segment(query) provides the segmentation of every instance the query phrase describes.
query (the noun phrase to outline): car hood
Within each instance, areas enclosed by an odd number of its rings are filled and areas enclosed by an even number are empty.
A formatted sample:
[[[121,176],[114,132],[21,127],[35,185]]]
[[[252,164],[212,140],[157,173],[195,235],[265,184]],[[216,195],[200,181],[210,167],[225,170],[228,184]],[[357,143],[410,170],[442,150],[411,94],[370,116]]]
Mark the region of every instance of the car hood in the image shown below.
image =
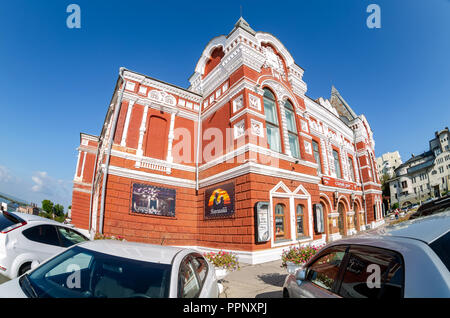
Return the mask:
[[[19,284],[19,278],[14,278],[16,279],[11,280],[0,285],[0,298],[27,298],[26,294],[23,291]]]

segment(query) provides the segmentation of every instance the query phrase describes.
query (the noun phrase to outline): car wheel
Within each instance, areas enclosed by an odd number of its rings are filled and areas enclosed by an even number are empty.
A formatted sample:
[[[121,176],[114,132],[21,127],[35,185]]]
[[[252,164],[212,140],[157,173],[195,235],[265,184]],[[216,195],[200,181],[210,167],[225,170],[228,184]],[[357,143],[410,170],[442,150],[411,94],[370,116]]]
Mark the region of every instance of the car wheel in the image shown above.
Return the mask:
[[[283,289],[283,298],[290,298],[289,295],[289,293],[287,289]]]
[[[22,265],[19,270],[18,275],[19,276],[23,275],[25,273],[29,270],[31,269],[31,263],[26,263]]]

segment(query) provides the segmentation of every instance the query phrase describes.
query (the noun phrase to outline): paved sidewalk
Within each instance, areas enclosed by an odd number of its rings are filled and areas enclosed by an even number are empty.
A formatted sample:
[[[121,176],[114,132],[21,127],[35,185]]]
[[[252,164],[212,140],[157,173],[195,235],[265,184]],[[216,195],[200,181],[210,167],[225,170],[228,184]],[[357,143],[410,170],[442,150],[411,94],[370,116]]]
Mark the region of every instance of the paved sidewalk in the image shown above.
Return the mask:
[[[255,265],[242,264],[240,270],[230,273],[224,278],[222,283],[225,288],[219,298],[282,298],[282,286],[287,273],[287,269],[281,267],[281,260]]]

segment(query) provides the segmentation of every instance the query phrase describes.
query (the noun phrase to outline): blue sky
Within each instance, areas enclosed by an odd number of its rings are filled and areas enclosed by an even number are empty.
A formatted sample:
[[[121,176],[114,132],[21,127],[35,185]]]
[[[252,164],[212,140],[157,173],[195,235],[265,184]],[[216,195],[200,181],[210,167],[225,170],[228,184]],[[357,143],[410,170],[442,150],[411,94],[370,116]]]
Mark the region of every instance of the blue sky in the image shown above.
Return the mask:
[[[308,86],[307,96],[328,98],[333,83],[357,114],[365,114],[374,132],[377,156],[388,151],[398,150],[405,161],[411,154],[425,151],[435,131],[449,126],[450,112],[450,0],[420,0],[272,1],[113,1],[8,1],[0,4],[0,56],[1,66],[0,87],[1,145],[0,166],[0,191],[39,203],[47,197],[66,206],[70,205],[72,181],[75,170],[80,131],[98,135],[114,88],[120,66],[187,88],[188,80],[202,51],[210,39],[218,35],[229,33],[238,19],[242,3],[244,17],[255,30],[273,33],[289,50],[297,63],[305,70],[304,79]],[[81,6],[81,29],[66,28],[66,8],[71,2]],[[366,8],[373,2],[381,7],[381,29],[368,29]]]

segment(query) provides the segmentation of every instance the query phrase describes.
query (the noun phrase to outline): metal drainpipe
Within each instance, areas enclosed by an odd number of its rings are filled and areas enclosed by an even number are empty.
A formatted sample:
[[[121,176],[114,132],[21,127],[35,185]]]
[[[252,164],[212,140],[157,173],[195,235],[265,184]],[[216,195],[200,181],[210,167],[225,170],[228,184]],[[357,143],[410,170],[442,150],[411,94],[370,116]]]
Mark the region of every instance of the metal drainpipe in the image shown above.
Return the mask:
[[[199,110],[198,118],[197,137],[197,144],[196,163],[196,194],[198,194],[199,186],[199,170],[198,172],[199,166],[199,160],[200,142],[200,137],[201,129],[200,131],[201,125],[201,113],[202,103],[200,103]]]
[[[97,150],[94,163],[94,167],[93,172],[91,190],[90,200],[89,217],[89,224],[88,228],[89,232],[91,232],[92,218],[92,202],[94,190],[95,179],[97,163],[98,156],[99,150],[99,142],[97,142]]]
[[[125,88],[125,80],[123,77],[123,72],[126,68],[121,67],[119,71],[119,75],[122,80],[122,88],[119,95],[116,107],[114,111],[113,120],[111,127],[109,139],[109,143],[107,149],[106,159],[103,177],[102,192],[101,201],[101,205],[99,225],[99,233],[103,235],[103,222],[104,214],[105,200],[106,184],[109,166],[110,158],[114,135],[119,113],[121,108],[123,92]]]

